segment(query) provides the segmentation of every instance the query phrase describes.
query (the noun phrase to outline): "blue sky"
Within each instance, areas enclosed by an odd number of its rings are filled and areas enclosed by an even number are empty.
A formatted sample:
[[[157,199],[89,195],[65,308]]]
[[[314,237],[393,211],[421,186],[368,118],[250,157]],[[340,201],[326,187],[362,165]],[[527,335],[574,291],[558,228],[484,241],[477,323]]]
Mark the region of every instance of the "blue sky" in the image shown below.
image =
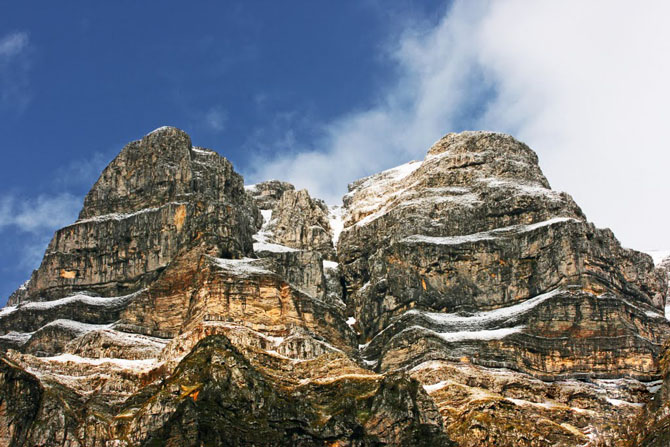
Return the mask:
[[[670,95],[668,63],[656,55],[667,54],[670,37],[661,19],[668,11],[664,2],[650,2],[645,9],[632,10],[627,2],[562,2],[558,4],[516,0],[486,1],[416,1],[406,0],[335,2],[313,1],[279,1],[199,2],[196,8],[180,2],[5,2],[0,20],[0,127],[2,160],[0,171],[0,304],[35,269],[54,230],[76,219],[84,195],[103,168],[125,144],[164,124],[185,129],[197,145],[213,148],[230,159],[250,183],[278,176],[336,203],[352,179],[423,156],[432,142],[448,131],[483,128],[511,133],[534,147],[553,187],[570,192],[598,226],[610,226],[626,245],[642,249],[670,247],[670,237],[665,229],[670,213],[663,204],[670,189],[667,172],[670,137],[663,135]]]

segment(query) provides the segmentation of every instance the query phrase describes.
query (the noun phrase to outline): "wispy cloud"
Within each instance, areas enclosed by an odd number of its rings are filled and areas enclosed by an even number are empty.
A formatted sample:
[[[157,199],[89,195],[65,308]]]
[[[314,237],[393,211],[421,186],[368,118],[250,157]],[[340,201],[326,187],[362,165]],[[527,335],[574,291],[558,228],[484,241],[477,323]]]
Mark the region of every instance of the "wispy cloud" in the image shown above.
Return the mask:
[[[66,165],[57,169],[54,178],[54,182],[59,188],[63,187],[67,188],[76,187],[76,189],[84,188],[87,192],[99,177],[104,168],[109,164],[113,157],[110,151],[106,153],[100,152],[93,152],[83,158],[73,160]],[[118,151],[115,147],[114,152]]]
[[[23,32],[13,33],[6,36],[0,40],[0,57],[7,59],[15,56],[19,54],[27,48],[28,44],[28,37],[27,33]]]
[[[664,18],[670,16],[670,3],[655,0],[634,8],[625,1],[591,1],[537,2],[520,0],[504,0],[493,2],[455,2],[432,29],[409,24],[402,30],[398,45],[388,44],[399,75],[396,83],[379,93],[379,103],[366,110],[353,112],[331,122],[317,124],[321,137],[312,144],[297,141],[292,151],[276,152],[269,162],[257,163],[250,179],[284,178],[328,200],[338,202],[348,183],[358,177],[417,158],[422,158],[431,143],[447,132],[477,127],[511,133],[539,152],[541,165],[554,187],[572,193],[585,211],[600,226],[611,226],[626,244],[642,247],[670,246],[670,233],[666,229],[670,216],[670,207],[663,206],[669,190],[670,134],[665,131],[670,101],[670,59],[662,56],[670,53],[670,28],[664,25]]]
[[[6,233],[15,240],[12,250],[16,252],[16,262],[12,267],[18,270],[31,269],[37,268],[54,231],[75,221],[82,203],[82,199],[71,194],[63,193],[51,196],[46,194],[31,198],[26,198],[13,194],[6,194],[0,197],[0,233]]]
[[[62,193],[53,196],[41,195],[35,198],[22,198],[15,195],[6,195],[0,198],[0,232],[11,228],[15,232],[40,233],[45,232],[50,233],[59,228],[75,221],[82,204],[82,199],[68,193]]]
[[[207,128],[212,131],[217,132],[222,132],[226,127],[227,122],[228,118],[227,112],[222,108],[217,106],[211,108],[205,113],[204,118],[204,123]]]
[[[30,64],[29,52],[30,46],[29,35],[25,32],[15,32],[6,35],[0,38],[0,106],[5,108],[10,107],[21,110],[25,108],[31,99],[29,88],[28,75]]]

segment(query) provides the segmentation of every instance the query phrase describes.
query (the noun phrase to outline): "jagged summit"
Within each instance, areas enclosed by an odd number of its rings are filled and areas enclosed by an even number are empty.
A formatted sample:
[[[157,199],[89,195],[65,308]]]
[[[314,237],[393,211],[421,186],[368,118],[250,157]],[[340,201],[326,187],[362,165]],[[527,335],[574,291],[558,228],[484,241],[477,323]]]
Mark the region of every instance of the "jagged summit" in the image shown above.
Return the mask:
[[[79,217],[79,221],[96,216],[103,216],[115,213],[130,213],[186,199],[192,191],[192,148],[190,136],[180,129],[165,126],[160,128],[125,146],[118,156],[105,168],[100,177],[86,196]]]
[[[163,127],[125,146],[120,153],[105,169],[86,197],[77,222],[57,231],[47,249],[44,259],[22,292],[14,295],[9,304],[25,301],[40,301],[60,298],[77,291],[113,296],[139,290],[155,279],[158,273],[181,253],[198,246],[212,255],[227,257],[242,257],[252,253],[252,237],[261,218],[258,211],[244,191],[242,177],[234,171],[231,163],[214,152],[193,147],[189,136],[178,128]]]
[[[426,157],[353,182],[340,207],[333,207],[288,183],[273,180],[245,187],[230,162],[213,151],[193,146],[185,131],[163,126],[124,147],[87,194],[78,221],[55,233],[39,268],[0,313],[0,438],[9,446],[72,446],[319,445],[572,446],[617,439],[622,420],[631,419],[661,386],[659,358],[670,327],[663,315],[668,285],[667,267],[655,268],[649,256],[622,248],[610,230],[595,229],[569,195],[552,191],[532,150],[509,135],[490,132],[449,133],[430,148]]]

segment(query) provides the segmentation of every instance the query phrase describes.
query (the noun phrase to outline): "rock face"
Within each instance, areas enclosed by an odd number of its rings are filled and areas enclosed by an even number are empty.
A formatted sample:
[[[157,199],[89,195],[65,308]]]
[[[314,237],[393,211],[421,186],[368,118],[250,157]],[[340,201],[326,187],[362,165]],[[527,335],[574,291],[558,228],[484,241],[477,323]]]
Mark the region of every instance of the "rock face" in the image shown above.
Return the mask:
[[[306,190],[295,191],[293,186],[284,182],[270,181],[258,184],[248,188],[259,208],[271,211],[265,231],[271,234],[267,241],[295,249],[320,252],[325,259],[334,259],[333,232],[330,227],[329,210],[327,206],[323,201],[311,198]]]
[[[664,284],[648,256],[622,248],[609,230],[599,230],[589,223],[569,196],[553,192],[537,166],[537,157],[528,147],[505,135],[474,132],[447,136],[432,147],[423,163],[412,163],[355,183],[345,201],[348,215],[338,249],[355,315],[369,344],[366,353],[377,359],[382,370],[416,364],[436,355],[468,359],[486,366],[507,366],[546,379],[577,376],[604,377],[627,375],[648,380],[658,372],[655,357],[668,330],[662,310]]]
[[[151,446],[250,445],[349,446],[544,446],[611,445],[629,438],[648,439],[648,433],[624,433],[622,421],[644,416],[663,425],[663,398],[665,368],[659,358],[670,328],[663,315],[668,277],[646,255],[622,248],[609,230],[596,229],[568,195],[551,191],[532,150],[507,135],[479,132],[449,134],[434,145],[423,162],[412,162],[353,183],[342,208],[330,206],[285,182],[271,181],[246,187],[227,160],[210,150],[192,147],[189,136],[176,128],[162,128],[125,147],[88,193],[78,221],[56,233],[39,268],[0,314],[0,446]]]
[[[628,378],[649,383],[658,379],[658,361],[661,345],[668,335],[668,324],[663,315],[665,283],[648,256],[621,247],[609,230],[596,230],[569,196],[552,191],[538,166],[536,155],[526,146],[506,135],[478,132],[447,135],[432,147],[423,162],[413,162],[355,182],[345,198],[344,229],[337,248],[348,300],[362,337],[362,355],[377,372],[409,369],[429,387],[442,385],[438,403],[451,437],[465,445],[581,445],[592,433],[617,429],[603,426],[609,405],[599,397],[612,392],[600,386],[569,392],[559,388],[540,392],[527,384],[536,379],[553,382]],[[508,368],[526,374],[524,381],[514,380],[510,386],[522,391],[509,392],[493,386],[499,374],[490,368]],[[636,397],[627,393],[609,398],[625,402],[615,413],[628,416],[650,396],[646,392]],[[562,427],[547,425],[541,434],[533,434],[536,418],[563,421]],[[484,438],[468,436],[482,419],[488,421]],[[454,365],[468,365],[469,374],[454,374]],[[580,422],[581,410],[595,411],[597,415]],[[471,376],[481,376],[484,385],[473,386]],[[574,406],[571,394],[587,401]],[[497,435],[493,427],[508,427]]]
[[[83,289],[105,296],[113,296],[138,290],[152,281],[180,252],[196,246],[203,247],[214,255],[241,257],[252,253],[252,235],[261,218],[244,191],[242,177],[233,171],[231,163],[213,151],[192,147],[189,136],[178,129],[167,127],[158,129],[140,140],[128,144],[104,171],[87,196],[77,222],[56,232],[39,267],[21,293],[14,294],[9,304],[14,305],[22,301],[54,300]]]

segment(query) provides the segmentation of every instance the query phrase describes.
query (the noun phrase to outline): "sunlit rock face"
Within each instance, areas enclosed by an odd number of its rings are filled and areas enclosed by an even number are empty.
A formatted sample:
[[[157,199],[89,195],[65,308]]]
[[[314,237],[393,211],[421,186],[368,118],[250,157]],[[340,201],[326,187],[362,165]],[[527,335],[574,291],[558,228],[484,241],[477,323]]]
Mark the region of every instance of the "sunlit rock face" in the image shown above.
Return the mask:
[[[39,267],[23,290],[12,297],[9,304],[16,304],[23,301],[41,301],[64,297],[74,291],[83,289],[104,296],[116,296],[138,290],[151,282],[180,252],[195,246],[203,247],[214,255],[241,257],[252,253],[252,235],[261,216],[244,191],[242,177],[234,171],[230,162],[213,151],[193,147],[187,134],[175,128],[165,126],[127,145],[105,170],[86,197],[78,221],[56,232]]]
[[[162,128],[125,147],[89,192],[77,222],[57,232],[38,271],[14,294],[8,306],[0,312],[0,346],[5,350],[0,372],[0,438],[5,446],[263,445],[450,445],[440,414],[420,383],[403,372],[383,376],[368,369],[358,356],[357,335],[348,322],[326,205],[285,183],[262,199],[244,191],[242,180],[227,160],[210,150],[192,147],[188,135],[175,128]]]
[[[622,248],[609,230],[595,229],[568,195],[551,191],[532,150],[507,135],[483,132],[449,134],[434,145],[422,162],[412,162],[353,183],[341,206],[328,206],[305,191],[276,180],[245,187],[230,163],[213,151],[192,146],[186,133],[167,126],[129,144],[106,169],[87,196],[77,222],[56,232],[40,267],[0,313],[0,446],[199,446],[203,445],[294,446],[550,446],[609,445],[647,435],[622,429],[628,421],[646,416],[662,425],[663,369],[660,350],[670,331],[663,315],[668,277],[648,256]]]
[[[484,366],[511,367],[544,379],[579,377],[631,377],[648,380],[657,376],[659,347],[669,331],[662,312],[664,284],[648,256],[622,248],[609,230],[595,229],[568,195],[552,191],[537,164],[537,157],[528,147],[506,135],[478,132],[447,135],[433,146],[423,162],[414,162],[354,183],[345,199],[345,228],[337,248],[354,311],[367,344],[364,354],[383,371],[438,358],[465,359]]]

